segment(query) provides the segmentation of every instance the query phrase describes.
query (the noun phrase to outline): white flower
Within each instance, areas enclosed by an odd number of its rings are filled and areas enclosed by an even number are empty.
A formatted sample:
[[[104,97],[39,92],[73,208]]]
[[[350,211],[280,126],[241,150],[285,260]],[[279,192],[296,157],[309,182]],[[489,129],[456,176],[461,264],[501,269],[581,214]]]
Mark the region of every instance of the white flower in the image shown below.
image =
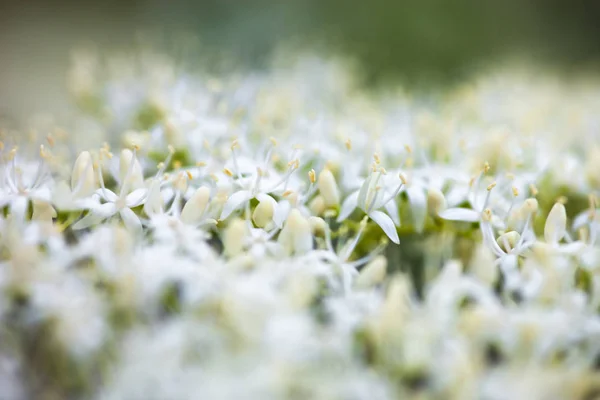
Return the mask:
[[[36,200],[46,202],[50,202],[51,198],[51,192],[49,184],[51,179],[45,160],[49,156],[46,152],[43,146],[40,147],[40,155],[41,159],[35,164],[25,162],[17,163],[17,149],[15,148],[9,152],[7,163],[2,166],[2,173],[0,191],[0,209],[8,205],[12,216],[17,221],[25,221],[30,200]]]
[[[86,228],[97,224],[117,214],[119,215],[128,229],[133,232],[140,233],[142,229],[142,224],[139,218],[132,209],[143,204],[148,194],[148,189],[142,187],[131,191],[131,185],[138,183],[139,179],[131,176],[139,173],[135,150],[130,158],[127,153],[122,153],[122,156],[130,161],[127,173],[123,175],[120,190],[118,195],[104,186],[101,168],[98,168],[98,174],[101,187],[96,193],[104,203],[92,207],[86,216],[73,225],[73,229],[78,230]]]
[[[288,181],[293,172],[299,167],[299,162],[296,158],[288,163],[288,170],[284,176],[274,184],[270,184],[267,188],[263,188],[263,180],[272,174],[266,168],[256,167],[255,177],[245,178],[242,174],[235,153],[235,149],[238,145],[236,141],[232,146],[232,152],[234,163],[234,171],[226,170],[226,174],[232,177],[237,185],[241,186],[242,190],[234,191],[229,197],[223,207],[223,210],[219,219],[224,220],[228,218],[231,214],[242,207],[246,207],[246,211],[249,212],[249,201],[254,198],[261,202],[269,202],[274,210],[278,209],[278,203],[269,193],[273,192],[283,185],[284,193]],[[277,211],[273,212],[277,215]]]
[[[384,232],[394,243],[399,244],[399,239],[395,223],[391,217],[377,209],[385,207],[391,215],[397,215],[397,211],[394,199],[399,194],[403,187],[407,179],[402,175],[399,176],[401,181],[397,187],[389,194],[385,187],[379,185],[380,180],[384,174],[383,170],[375,167],[366,179],[359,190],[349,195],[342,204],[340,213],[337,219],[340,222],[347,218],[357,206],[366,213],[368,217],[380,226]]]
[[[76,159],[71,175],[71,182],[70,186],[65,182],[58,182],[55,186],[52,192],[52,199],[57,208],[62,211],[68,211],[94,208],[98,203],[97,198],[93,196],[97,188],[94,173],[93,159],[88,151],[82,151]]]

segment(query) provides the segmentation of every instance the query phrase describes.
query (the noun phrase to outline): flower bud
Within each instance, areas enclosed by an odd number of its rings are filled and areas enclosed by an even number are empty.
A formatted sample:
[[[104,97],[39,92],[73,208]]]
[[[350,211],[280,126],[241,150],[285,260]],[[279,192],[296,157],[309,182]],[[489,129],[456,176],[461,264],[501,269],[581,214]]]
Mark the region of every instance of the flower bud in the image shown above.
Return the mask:
[[[529,198],[527,199],[526,199],[523,206],[523,210],[527,212],[528,213],[535,213],[537,212],[539,208],[539,204],[536,198]]]
[[[387,293],[383,307],[383,310],[386,316],[390,316],[394,315],[396,318],[405,316],[409,312],[410,308],[411,285],[409,279],[404,275],[397,275],[391,280],[387,289]]]
[[[260,228],[263,228],[273,220],[274,210],[274,202],[266,199],[261,200],[254,210],[252,215],[252,219],[256,226]]]
[[[92,195],[96,189],[96,185],[92,157],[88,151],[82,151],[76,159],[71,176],[71,188],[75,197],[86,197]]]
[[[141,165],[131,150],[127,149],[123,149],[119,161],[119,177],[122,185],[126,183],[130,185],[131,190],[143,187],[144,183],[143,171]]]
[[[299,308],[307,307],[310,305],[318,291],[317,281],[313,275],[305,272],[302,272],[293,274],[286,283],[286,288],[285,292],[289,299],[292,306]]]
[[[386,275],[387,269],[387,259],[382,256],[377,256],[364,267],[356,279],[354,286],[360,289],[367,289],[372,287],[382,282]]]
[[[484,245],[479,245],[475,250],[472,258],[470,262],[470,274],[482,282],[490,286],[498,279],[499,273],[498,267],[495,264],[495,258],[489,248]]]
[[[246,238],[247,232],[247,226],[245,221],[241,219],[234,219],[227,227],[224,232],[223,237],[224,254],[230,258],[234,257],[242,253],[244,249],[244,243]]]
[[[323,196],[319,195],[316,195],[311,201],[308,206],[311,212],[315,215],[321,215],[325,212],[326,208],[325,203]]]
[[[181,221],[187,224],[195,224],[199,223],[202,217],[205,212],[210,199],[210,189],[204,186],[197,189],[192,196],[186,203],[182,210],[180,217]]]
[[[308,220],[304,218],[298,209],[292,209],[281,232],[280,232],[278,240],[284,249],[287,255],[298,254],[304,254],[312,249],[312,231],[311,226]]]
[[[324,236],[327,229],[329,228],[325,221],[321,218],[312,216],[308,218],[311,228],[312,234],[316,236],[322,237]]]
[[[54,208],[48,202],[37,200],[32,200],[33,209],[32,220],[37,221],[48,222],[52,222],[52,218],[56,218],[57,214]]]
[[[544,236],[546,243],[551,244],[557,244],[561,240],[562,240],[566,233],[566,229],[567,217],[565,206],[561,203],[557,202],[553,207],[548,215],[544,229]]]
[[[321,194],[323,198],[325,206],[328,208],[333,207],[338,205],[340,200],[339,192],[335,178],[332,172],[328,169],[324,169],[319,175],[318,182],[318,187]]]
[[[498,244],[504,251],[508,252],[514,248],[519,241],[521,237],[519,233],[515,231],[509,231],[499,236],[496,240]]]
[[[433,188],[429,188],[427,195],[427,207],[428,213],[432,216],[436,216],[447,208],[446,200],[444,195],[439,189]]]

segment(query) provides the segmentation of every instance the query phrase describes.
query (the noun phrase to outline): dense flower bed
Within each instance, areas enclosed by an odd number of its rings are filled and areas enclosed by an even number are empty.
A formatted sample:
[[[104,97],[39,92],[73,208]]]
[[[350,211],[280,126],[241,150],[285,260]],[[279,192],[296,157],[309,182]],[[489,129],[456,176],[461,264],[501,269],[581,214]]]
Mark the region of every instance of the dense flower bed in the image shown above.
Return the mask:
[[[151,54],[103,59],[86,52],[76,58],[69,87],[80,110],[70,129],[51,129],[32,136],[5,130],[2,147],[0,303],[0,385],[6,398],[189,399],[395,399],[590,399],[600,395],[600,262],[597,203],[600,180],[600,85],[594,82],[563,83],[548,76],[511,72],[487,75],[449,93],[415,97],[396,90],[374,95],[357,90],[344,67],[310,58],[291,68],[221,77],[186,73],[167,59]]]

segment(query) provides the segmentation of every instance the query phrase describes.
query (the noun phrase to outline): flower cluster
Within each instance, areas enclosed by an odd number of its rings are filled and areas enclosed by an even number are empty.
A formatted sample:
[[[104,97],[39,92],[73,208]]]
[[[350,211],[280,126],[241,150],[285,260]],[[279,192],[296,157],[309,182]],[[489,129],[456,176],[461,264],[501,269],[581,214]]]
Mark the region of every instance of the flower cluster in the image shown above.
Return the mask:
[[[412,98],[400,92],[372,96],[359,91],[341,66],[308,59],[295,68],[220,79],[180,72],[165,59],[145,54],[134,60],[116,58],[102,61],[88,53],[78,54],[69,85],[81,110],[77,124],[97,133],[84,148],[75,148],[72,134],[54,130],[43,141],[4,132],[0,158],[0,256],[0,362],[0,380],[9,398],[181,399],[278,398],[355,399],[431,398],[466,399],[536,399],[591,398],[600,393],[600,264],[598,192],[598,85],[579,86],[515,74],[487,75],[470,86],[433,98]]]

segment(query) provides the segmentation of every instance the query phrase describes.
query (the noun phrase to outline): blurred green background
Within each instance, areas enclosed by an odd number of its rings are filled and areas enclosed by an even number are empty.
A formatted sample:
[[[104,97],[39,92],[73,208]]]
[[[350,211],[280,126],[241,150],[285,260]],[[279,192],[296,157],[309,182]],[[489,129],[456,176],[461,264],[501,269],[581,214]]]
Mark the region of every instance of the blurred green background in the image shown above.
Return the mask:
[[[73,1],[5,0],[0,5],[0,116],[15,115],[20,111],[58,107],[65,95],[64,75],[69,61],[69,51],[76,45],[93,44],[102,49],[126,49],[134,45],[138,33],[142,31],[151,34],[157,45],[176,55],[183,55],[192,63],[212,59],[216,68],[225,53],[236,66],[260,67],[265,64],[274,50],[283,44],[293,50],[313,49],[327,54],[339,53],[358,61],[361,80],[367,87],[377,87],[394,79],[409,85],[437,86],[463,79],[482,66],[501,64],[515,58],[558,69],[568,75],[594,71],[600,55],[600,0],[508,0],[498,1],[476,0],[379,0],[365,1],[343,0],[224,0],[170,1],[161,0],[125,1]],[[181,33],[197,35],[201,41],[181,46]]]

